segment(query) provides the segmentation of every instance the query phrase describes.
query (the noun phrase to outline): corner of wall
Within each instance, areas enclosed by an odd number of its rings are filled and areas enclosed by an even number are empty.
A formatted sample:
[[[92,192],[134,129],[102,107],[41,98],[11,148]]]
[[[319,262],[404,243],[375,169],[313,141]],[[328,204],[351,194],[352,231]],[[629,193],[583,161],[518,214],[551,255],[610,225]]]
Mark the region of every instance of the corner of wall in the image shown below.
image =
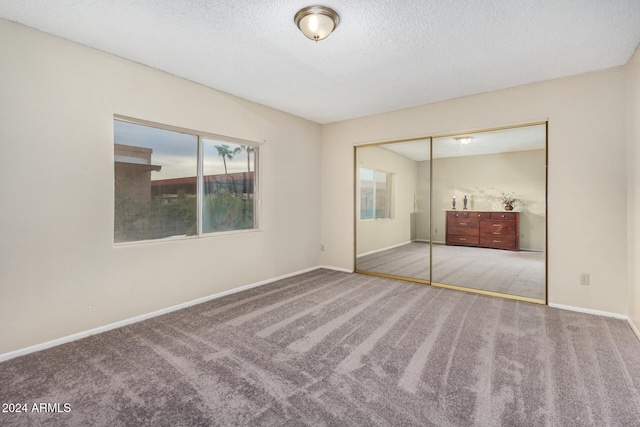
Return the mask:
[[[628,279],[628,284],[629,318],[636,334],[640,326],[640,263],[638,259],[640,255],[640,226],[635,222],[640,214],[640,169],[638,165],[640,161],[640,112],[640,45],[629,61],[627,68],[627,83],[628,87],[627,96],[627,207],[627,215]]]

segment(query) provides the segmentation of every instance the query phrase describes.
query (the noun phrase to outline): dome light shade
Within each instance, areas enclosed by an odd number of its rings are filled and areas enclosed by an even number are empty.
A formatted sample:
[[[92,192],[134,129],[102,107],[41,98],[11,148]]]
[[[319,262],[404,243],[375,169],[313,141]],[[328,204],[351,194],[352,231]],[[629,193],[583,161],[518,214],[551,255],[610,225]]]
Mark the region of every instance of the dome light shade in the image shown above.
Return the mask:
[[[315,41],[323,40],[331,34],[337,26],[340,20],[338,14],[333,10],[324,6],[310,6],[302,9],[296,13],[294,20],[301,32],[308,38]]]
[[[453,138],[455,139],[463,145],[466,145],[470,143],[473,138],[474,137],[468,136],[461,136]]]

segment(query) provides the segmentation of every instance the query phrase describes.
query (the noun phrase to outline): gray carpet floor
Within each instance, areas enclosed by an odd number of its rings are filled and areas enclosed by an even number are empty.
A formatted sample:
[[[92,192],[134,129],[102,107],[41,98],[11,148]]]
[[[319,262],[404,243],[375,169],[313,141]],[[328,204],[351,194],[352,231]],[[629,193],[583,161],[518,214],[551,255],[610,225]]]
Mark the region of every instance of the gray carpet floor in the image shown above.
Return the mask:
[[[482,248],[433,244],[433,282],[538,299],[545,301],[545,269],[543,252],[521,251],[517,252]],[[398,276],[430,280],[429,263],[429,243],[413,242],[398,247],[360,257],[356,260],[356,268],[360,270],[389,274]]]
[[[6,403],[57,403],[69,412],[0,413],[0,425],[149,426],[306,426],[640,426],[640,345],[626,321],[554,309],[545,306],[364,275],[344,273],[320,269],[67,344],[0,363],[0,401]]]

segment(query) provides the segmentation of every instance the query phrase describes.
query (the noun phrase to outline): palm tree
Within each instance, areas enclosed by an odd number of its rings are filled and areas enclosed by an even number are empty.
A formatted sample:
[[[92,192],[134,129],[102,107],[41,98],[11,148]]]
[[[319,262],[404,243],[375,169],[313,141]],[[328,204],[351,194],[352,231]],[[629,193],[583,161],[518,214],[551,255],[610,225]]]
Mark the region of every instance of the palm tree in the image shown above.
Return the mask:
[[[240,152],[242,148],[238,147],[232,150],[227,144],[217,145],[215,147],[217,150],[219,155],[222,157],[226,176],[228,173],[227,168],[226,159],[232,160],[234,156]]]
[[[255,153],[255,147],[250,146],[246,145],[240,145],[241,149],[246,153],[247,157],[247,174],[244,180],[244,192],[249,198],[249,193],[253,192],[253,183],[251,179],[251,162],[250,164],[251,153]]]
[[[250,175],[251,170],[250,165],[250,161],[251,153],[253,153],[255,152],[255,148],[251,146],[243,145],[240,146],[240,147],[242,151],[246,152],[247,156],[247,170]]]

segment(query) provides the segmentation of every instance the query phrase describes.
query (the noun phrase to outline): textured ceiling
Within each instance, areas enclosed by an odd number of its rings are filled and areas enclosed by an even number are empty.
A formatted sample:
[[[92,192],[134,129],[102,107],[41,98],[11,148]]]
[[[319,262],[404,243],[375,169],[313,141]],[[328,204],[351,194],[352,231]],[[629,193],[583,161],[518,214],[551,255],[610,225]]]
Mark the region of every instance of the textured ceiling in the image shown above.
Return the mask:
[[[413,160],[418,161],[429,160],[431,153],[436,158],[458,157],[484,155],[521,151],[546,149],[546,124],[535,125],[489,131],[465,133],[464,136],[473,137],[469,145],[463,145],[452,136],[446,136],[434,138],[432,151],[429,145],[429,139],[424,139],[394,143],[386,143],[377,146]]]
[[[313,3],[302,0],[1,0],[0,16],[194,81],[210,87],[320,123],[325,123],[378,113],[612,67],[626,64],[640,42],[640,0],[488,0],[466,1],[417,0],[331,0],[321,3],[334,9],[341,15],[341,24],[328,39],[315,43],[304,37],[293,24],[293,17],[298,10]]]

